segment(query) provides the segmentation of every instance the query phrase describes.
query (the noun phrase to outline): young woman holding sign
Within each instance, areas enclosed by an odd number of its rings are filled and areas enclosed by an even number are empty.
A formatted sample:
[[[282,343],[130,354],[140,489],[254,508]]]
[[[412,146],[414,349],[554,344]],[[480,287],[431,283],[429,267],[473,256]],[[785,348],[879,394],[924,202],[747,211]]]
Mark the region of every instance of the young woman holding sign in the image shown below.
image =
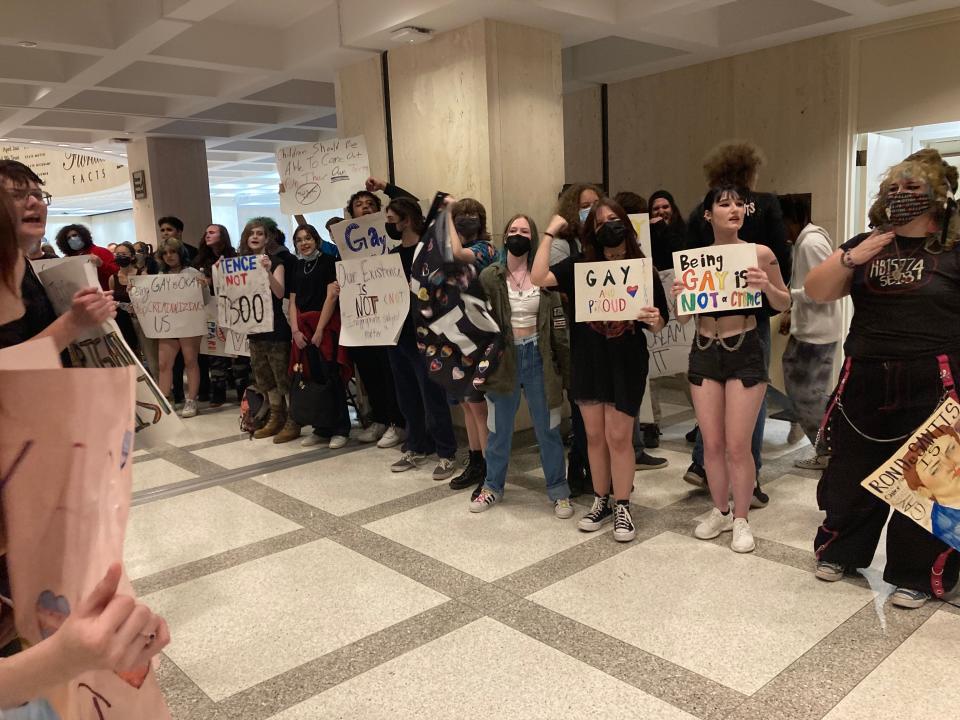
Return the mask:
[[[816,536],[817,578],[827,581],[840,580],[845,574],[870,565],[891,508],[860,485],[861,481],[883,465],[932,413],[948,394],[956,394],[960,353],[960,223],[954,198],[958,185],[957,169],[944,162],[935,150],[922,150],[888,170],[869,215],[874,231],[853,237],[807,275],[804,291],[813,301],[828,302],[850,295],[855,310],[844,348],[847,358],[821,428],[821,440],[832,455],[818,487],[818,503],[827,515]],[[899,607],[917,608],[956,584],[960,567],[959,554],[900,512],[894,512],[887,528],[887,559],[883,580],[897,587],[890,600]]]
[[[158,385],[173,405],[171,394],[173,382],[173,367],[178,352],[182,353],[187,377],[187,390],[181,416],[185,418],[192,418],[198,414],[197,403],[200,381],[200,371],[198,360],[202,336],[185,338],[158,338],[159,374]],[[188,265],[188,255],[184,244],[175,238],[170,238],[161,242],[157,254],[160,274],[201,274],[196,270]]]
[[[138,324],[135,320],[128,291],[129,278],[141,274],[135,263],[136,252],[133,245],[127,241],[116,245],[114,255],[118,270],[108,281],[108,289],[112,291],[114,300],[118,303],[116,321],[125,340],[135,355],[140,356],[140,346],[138,332]]]
[[[704,313],[696,316],[697,331],[691,351],[688,374],[697,419],[703,439],[708,482],[714,506],[708,517],[695,528],[695,537],[709,540],[727,531],[733,531],[731,547],[735,552],[750,552],[756,547],[747,519],[755,484],[755,468],[751,453],[751,439],[756,419],[766,390],[767,374],[764,359],[764,343],[757,331],[757,322],[767,322],[767,311],[764,305],[752,308]],[[744,195],[734,187],[721,187],[709,190],[703,202],[704,218],[711,225],[715,247],[745,244],[738,236],[746,214]],[[747,269],[746,280],[749,288],[763,291],[768,303],[779,312],[790,307],[790,294],[783,281],[776,256],[768,247],[756,245],[758,266]],[[685,290],[679,279],[673,285],[674,298]],[[678,313],[677,320],[685,325],[693,316]],[[734,499],[734,511],[730,510],[729,501],[731,485]]]
[[[644,328],[658,333],[669,318],[666,298],[661,283],[653,282],[654,306],[642,308],[636,320],[579,322],[573,324],[571,343],[571,399],[577,403],[584,419],[595,498],[591,510],[579,520],[578,527],[584,531],[595,531],[613,519],[615,540],[625,542],[632,540],[636,533],[629,507],[635,469],[635,458],[632,440],[634,423],[642,402],[648,367],[648,355]],[[600,198],[585,218],[581,237],[582,257],[570,257],[550,267],[551,247],[556,236],[567,227],[567,221],[560,215],[554,216],[544,234],[546,241],[539,245],[531,270],[532,284],[542,288],[556,288],[569,297],[571,307],[576,307],[575,288],[575,265],[597,261],[630,259],[643,257],[631,222],[621,207],[607,198]],[[616,506],[610,505],[611,484]]]

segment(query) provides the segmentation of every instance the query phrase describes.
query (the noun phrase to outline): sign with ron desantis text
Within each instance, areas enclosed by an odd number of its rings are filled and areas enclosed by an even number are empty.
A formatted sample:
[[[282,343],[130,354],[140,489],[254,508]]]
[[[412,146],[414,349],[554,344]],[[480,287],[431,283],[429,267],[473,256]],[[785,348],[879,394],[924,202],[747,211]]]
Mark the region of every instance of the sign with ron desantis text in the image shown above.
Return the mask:
[[[340,261],[337,265],[337,279],[340,285],[339,301],[341,322],[340,343],[345,346],[374,346],[395,345],[408,314],[410,303],[410,290],[398,253],[381,256]]]
[[[717,311],[734,310],[762,306],[762,291],[747,287],[747,269],[758,265],[756,245],[747,243],[733,245],[715,245],[693,250],[673,252],[674,274],[684,288],[677,297],[676,309],[677,315],[690,315]]]
[[[180,273],[136,276],[129,278],[129,294],[134,310],[146,337],[156,339],[172,339],[196,337],[206,334],[206,321],[203,291],[203,276],[197,271]]]
[[[330,227],[331,235],[340,253],[342,259],[348,260],[363,257],[379,256],[387,253],[399,241],[393,241],[388,237],[385,227],[385,216],[384,212],[381,212],[360,217],[347,219]]]
[[[273,331],[274,321],[272,295],[268,271],[261,266],[260,256],[250,255],[243,255],[234,257],[223,257],[213,268],[213,280],[218,310],[217,320],[220,326],[244,335]]]
[[[653,288],[652,263],[647,257],[614,261],[580,262],[574,265],[575,276],[576,322],[636,320],[642,309],[653,305]]]
[[[365,138],[361,135],[353,137],[332,139],[283,147],[276,151],[277,168],[281,183],[280,200],[281,209],[285,214],[292,215],[343,208],[352,193],[363,187],[370,172]]]

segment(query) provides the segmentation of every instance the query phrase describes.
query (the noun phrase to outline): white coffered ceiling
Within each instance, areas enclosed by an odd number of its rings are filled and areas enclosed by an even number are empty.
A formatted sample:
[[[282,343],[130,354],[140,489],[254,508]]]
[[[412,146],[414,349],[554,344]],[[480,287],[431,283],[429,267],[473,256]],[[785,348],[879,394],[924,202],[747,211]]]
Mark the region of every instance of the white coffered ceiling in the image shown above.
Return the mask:
[[[0,139],[94,149],[117,156],[125,151],[115,139],[154,136],[205,138],[214,191],[255,193],[275,182],[272,152],[281,145],[336,135],[334,84],[336,69],[395,46],[389,32],[406,24],[444,31],[487,17],[559,32],[564,48],[564,80],[568,90],[599,82],[611,82],[808,37],[960,5],[957,1],[925,0],[340,0],[1,0],[0,5]]]

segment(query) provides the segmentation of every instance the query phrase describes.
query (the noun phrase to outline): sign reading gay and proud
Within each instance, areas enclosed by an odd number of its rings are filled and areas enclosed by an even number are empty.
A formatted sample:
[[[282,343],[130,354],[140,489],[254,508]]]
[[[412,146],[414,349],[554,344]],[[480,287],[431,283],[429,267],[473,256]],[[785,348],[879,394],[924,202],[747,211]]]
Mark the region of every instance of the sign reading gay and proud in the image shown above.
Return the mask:
[[[342,259],[347,260],[365,257],[385,255],[397,242],[391,240],[386,233],[385,224],[385,213],[380,212],[353,219],[347,219],[330,227],[330,231],[333,239],[340,253]]]
[[[217,321],[219,325],[242,335],[273,331],[273,305],[268,272],[260,264],[260,256],[250,255],[233,257],[223,257],[213,268],[213,279],[218,305]]]
[[[747,268],[756,267],[758,262],[755,244],[746,244],[711,246],[694,250],[673,252],[674,274],[683,287],[683,291],[677,296],[676,310],[677,316],[758,307],[762,305],[762,291],[747,287]]]
[[[612,261],[584,262],[574,264],[575,277],[576,312],[575,317],[578,322],[625,320],[637,320],[642,308],[653,306],[653,286],[652,263],[647,257]]]
[[[337,263],[337,279],[341,287],[339,301],[341,322],[340,343],[345,346],[374,346],[395,345],[408,314],[410,303],[410,289],[398,253],[381,256],[342,261]]]
[[[362,187],[370,172],[365,138],[361,136],[320,141],[283,147],[276,151],[277,167],[281,182],[280,201],[282,212],[292,215],[343,208],[353,192]]]
[[[201,336],[206,333],[206,321],[203,292],[202,275],[195,271],[185,273],[136,276],[129,278],[129,295],[141,327],[147,338],[185,338]]]

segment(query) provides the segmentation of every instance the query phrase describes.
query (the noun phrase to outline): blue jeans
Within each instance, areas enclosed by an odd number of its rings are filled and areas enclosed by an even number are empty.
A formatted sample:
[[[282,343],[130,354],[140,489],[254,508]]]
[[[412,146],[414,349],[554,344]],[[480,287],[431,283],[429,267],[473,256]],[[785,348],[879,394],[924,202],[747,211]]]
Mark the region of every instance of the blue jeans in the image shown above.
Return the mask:
[[[0,715],[4,720],[59,720],[59,717],[45,699],[30,701],[27,705],[16,708],[1,710]]]
[[[766,393],[761,404],[751,441],[751,451],[755,462],[756,472],[758,476],[762,465],[761,454],[767,410]],[[768,372],[770,363],[770,328],[768,320],[760,317],[757,324],[757,331],[763,344],[764,352],[764,364]],[[702,434],[698,432],[692,455],[693,462],[704,468],[704,452]]]
[[[503,494],[512,444],[515,417],[520,403],[522,388],[532,417],[545,477],[548,497],[553,501],[570,497],[570,491],[565,475],[564,451],[559,429],[559,407],[555,412],[556,422],[551,422],[551,411],[548,407],[545,392],[542,358],[538,346],[537,337],[518,338],[515,343],[517,373],[514,392],[504,395],[487,392],[487,400],[493,407],[488,416],[489,436],[486,454],[487,474],[484,486],[499,496]]]

